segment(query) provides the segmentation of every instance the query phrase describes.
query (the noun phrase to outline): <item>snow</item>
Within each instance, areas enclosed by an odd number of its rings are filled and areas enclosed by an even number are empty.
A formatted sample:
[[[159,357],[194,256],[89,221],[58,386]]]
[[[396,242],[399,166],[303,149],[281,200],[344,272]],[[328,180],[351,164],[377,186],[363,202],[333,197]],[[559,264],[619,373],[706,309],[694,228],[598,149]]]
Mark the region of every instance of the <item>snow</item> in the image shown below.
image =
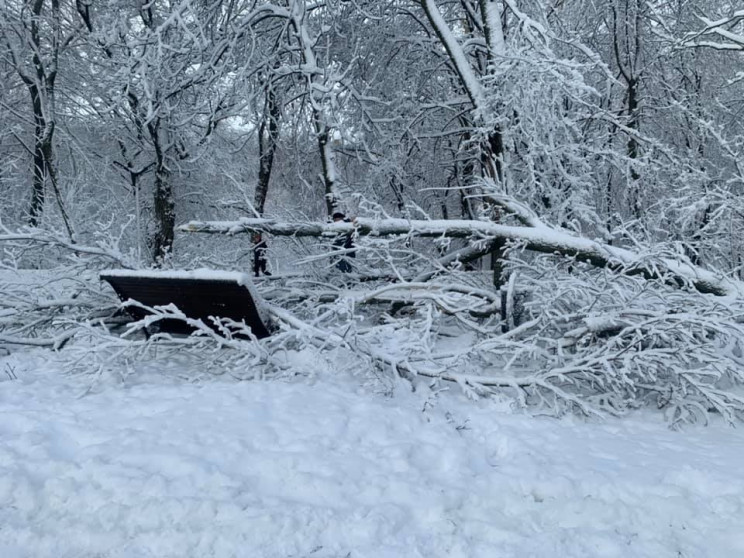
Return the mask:
[[[481,6],[485,8],[485,19],[491,54],[497,56],[504,56],[506,53],[506,49],[501,20],[502,14],[501,4],[495,0],[488,0]]]
[[[201,376],[188,362],[150,363],[94,379],[67,374],[39,351],[0,358],[0,555],[6,558],[243,556],[328,558],[335,557],[732,557],[744,555],[744,470],[744,432],[719,425],[673,433],[651,414],[598,423],[569,418],[561,421],[516,415],[495,401],[469,402],[453,392],[441,394],[435,402],[426,388],[412,392],[400,384],[392,393],[378,393],[349,371],[324,369],[311,352],[293,355],[309,376],[262,382],[234,382]]]
[[[127,277],[177,279],[211,280],[237,283],[243,285],[244,283],[251,284],[250,277],[243,273],[202,268],[193,270],[169,270],[147,269],[138,270],[120,269],[113,269],[102,271],[103,275],[114,277]]]

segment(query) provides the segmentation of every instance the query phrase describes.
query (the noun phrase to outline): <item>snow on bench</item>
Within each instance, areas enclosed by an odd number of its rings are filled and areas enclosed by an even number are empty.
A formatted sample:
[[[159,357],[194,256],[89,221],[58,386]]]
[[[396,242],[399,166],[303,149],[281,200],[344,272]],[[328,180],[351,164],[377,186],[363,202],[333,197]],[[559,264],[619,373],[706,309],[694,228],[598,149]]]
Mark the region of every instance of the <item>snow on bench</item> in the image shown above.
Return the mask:
[[[200,269],[191,271],[165,270],[107,270],[100,273],[100,278],[108,282],[122,301],[133,300],[147,307],[174,305],[189,318],[199,319],[217,331],[209,317],[228,318],[246,324],[257,338],[270,336],[268,314],[248,275],[242,273]],[[172,333],[191,333],[193,329],[182,321],[175,319],[167,319],[159,322],[160,331]],[[131,305],[126,311],[135,319],[142,319],[149,314],[145,309]]]

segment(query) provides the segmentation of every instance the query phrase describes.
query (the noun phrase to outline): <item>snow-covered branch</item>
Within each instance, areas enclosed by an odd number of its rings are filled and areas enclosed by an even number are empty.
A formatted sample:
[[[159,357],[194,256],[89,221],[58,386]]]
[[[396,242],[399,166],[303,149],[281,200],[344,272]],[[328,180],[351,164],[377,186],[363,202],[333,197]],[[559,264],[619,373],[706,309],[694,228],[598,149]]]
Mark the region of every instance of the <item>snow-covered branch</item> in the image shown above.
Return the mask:
[[[744,398],[733,388],[744,380],[741,374],[744,308],[739,301],[727,301],[694,293],[684,293],[658,281],[648,282],[577,264],[555,267],[545,255],[535,259],[511,262],[513,275],[519,273],[530,295],[520,301],[513,329],[503,332],[497,323],[481,322],[481,328],[470,327],[448,311],[453,302],[464,309],[467,299],[476,300],[482,292],[477,288],[450,289],[424,284],[386,285],[360,296],[340,293],[327,302],[302,303],[291,309],[273,306],[271,310],[286,332],[296,331],[297,339],[323,352],[342,351],[348,363],[350,358],[362,359],[390,380],[455,385],[472,397],[494,394],[513,397],[515,403],[556,414],[572,411],[588,416],[619,415],[639,406],[654,405],[666,412],[671,424],[705,420],[712,411],[733,423],[744,417]],[[403,316],[387,316],[381,325],[359,326],[360,318],[375,310],[360,303],[389,297],[410,302]],[[547,270],[556,275],[546,280]]]
[[[477,110],[485,110],[486,104],[485,93],[481,84],[460,44],[444,19],[435,0],[420,0],[427,17],[451,59],[454,67],[472,103]]]
[[[730,16],[716,20],[712,20],[702,17],[700,18],[705,26],[702,30],[688,36],[684,42],[685,46],[698,47],[705,47],[720,50],[732,50],[739,51],[744,50],[744,34],[731,31],[730,28],[744,21],[744,10],[738,10]],[[706,37],[712,37],[717,40],[710,40]]]
[[[331,238],[350,233],[360,236],[403,236],[431,238],[466,238],[486,248],[489,241],[500,240],[516,242],[533,251],[566,256],[590,263],[595,266],[615,269],[627,274],[638,274],[650,278],[664,278],[684,286],[692,286],[700,292],[725,296],[730,295],[741,296],[744,292],[744,286],[738,281],[688,263],[667,258],[658,258],[573,235],[565,231],[542,224],[535,218],[531,219],[532,227],[518,227],[483,221],[449,220],[420,220],[388,219],[378,220],[359,218],[352,223],[290,223],[264,219],[242,219],[235,221],[204,222],[194,221],[180,227],[180,231],[231,235],[254,231],[260,231],[279,236],[308,237],[324,237]]]
[[[25,228],[17,231],[13,231],[4,227],[0,227],[0,243],[11,244],[25,244],[50,247],[64,250],[70,253],[89,256],[98,257],[123,267],[132,267],[132,262],[115,246],[108,246],[104,244],[93,246],[75,243],[60,234],[56,234],[42,229],[30,228]]]

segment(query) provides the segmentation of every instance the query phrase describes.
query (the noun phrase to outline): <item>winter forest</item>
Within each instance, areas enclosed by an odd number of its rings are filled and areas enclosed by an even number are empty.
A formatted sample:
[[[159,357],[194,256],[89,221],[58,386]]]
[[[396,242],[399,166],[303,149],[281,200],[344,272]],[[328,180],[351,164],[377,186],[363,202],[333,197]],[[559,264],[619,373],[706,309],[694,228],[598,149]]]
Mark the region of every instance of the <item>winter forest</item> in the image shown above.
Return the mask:
[[[617,416],[643,407],[659,408],[671,425],[707,421],[712,413],[734,423],[744,414],[744,197],[744,12],[738,2],[718,0],[323,0],[150,0],[5,0],[0,11],[0,161],[2,276],[0,287],[0,351],[11,352],[41,346],[94,375],[112,364],[187,352],[208,362],[213,372],[247,378],[295,373],[287,353],[311,348],[317,356],[342,354],[382,385],[405,381],[511,401],[515,406],[556,415]],[[120,302],[97,274],[107,268],[251,271],[255,233],[262,233],[272,274],[255,281],[276,330],[264,341],[198,324],[192,337],[140,334],[160,319],[179,317],[177,307],[152,308],[149,318],[114,329]],[[353,270],[339,273],[333,239],[347,234],[354,238]],[[332,223],[334,212],[349,217]]]
[[[0,502],[0,557],[226,557],[308,558],[450,557],[723,558],[744,556],[742,459],[744,407],[744,5],[741,0],[0,0]],[[203,320],[175,302],[176,286],[155,302],[115,292],[117,280],[194,284],[188,304],[212,304],[229,290],[254,313],[236,317],[231,305]]]

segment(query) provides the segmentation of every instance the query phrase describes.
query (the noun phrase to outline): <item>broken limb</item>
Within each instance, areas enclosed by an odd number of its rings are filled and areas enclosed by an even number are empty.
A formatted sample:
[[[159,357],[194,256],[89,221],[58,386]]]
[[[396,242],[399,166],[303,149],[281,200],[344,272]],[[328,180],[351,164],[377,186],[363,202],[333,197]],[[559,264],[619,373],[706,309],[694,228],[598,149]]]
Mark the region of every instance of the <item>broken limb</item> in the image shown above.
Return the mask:
[[[236,221],[192,222],[179,227],[179,231],[231,235],[255,231],[260,231],[279,236],[310,237],[335,237],[353,232],[359,236],[403,236],[433,238],[469,238],[474,244],[458,253],[442,258],[462,261],[478,259],[492,250],[492,244],[499,240],[515,242],[532,251],[571,257],[598,267],[607,268],[630,275],[640,275],[649,279],[661,279],[682,286],[693,286],[698,292],[724,296],[744,296],[744,283],[681,260],[656,257],[609,245],[600,241],[583,238],[541,223],[537,218],[529,219],[534,226],[526,227],[503,225],[485,221],[452,220],[356,219],[355,223],[299,223],[279,222],[267,219],[244,219]],[[427,280],[427,276],[419,276],[416,281]]]
[[[68,240],[57,234],[40,229],[30,228],[14,231],[0,226],[0,243],[12,243],[16,244],[27,243],[63,249],[75,254],[102,258],[123,267],[131,267],[132,263],[128,261],[127,257],[114,247],[82,245]]]

